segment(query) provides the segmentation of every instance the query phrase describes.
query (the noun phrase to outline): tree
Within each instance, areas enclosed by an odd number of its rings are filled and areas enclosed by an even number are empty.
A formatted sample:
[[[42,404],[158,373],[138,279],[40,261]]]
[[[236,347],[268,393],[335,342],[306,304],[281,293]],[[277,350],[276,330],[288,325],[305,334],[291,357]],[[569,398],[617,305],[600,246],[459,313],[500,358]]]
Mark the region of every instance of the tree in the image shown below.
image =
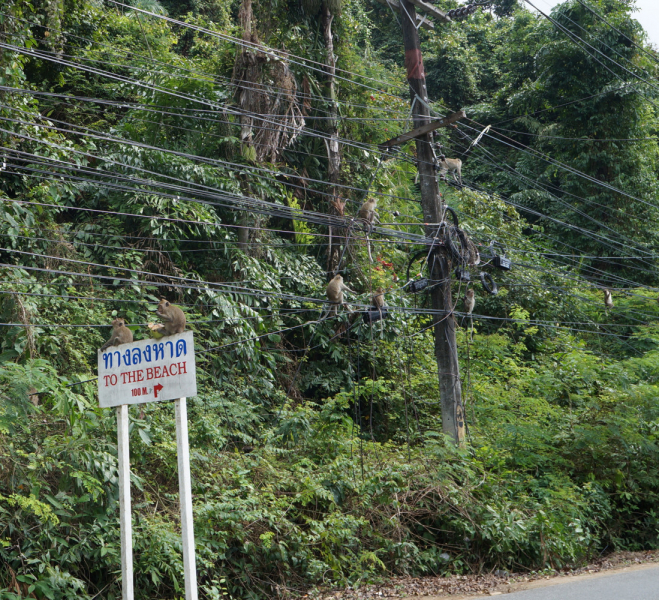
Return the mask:
[[[568,229],[560,223],[533,217],[564,242],[588,255],[603,256],[630,255],[649,250],[659,242],[659,230],[652,226],[658,215],[655,199],[658,191],[656,177],[658,145],[650,138],[656,127],[655,99],[659,86],[640,82],[639,77],[646,79],[656,76],[657,69],[633,43],[643,44],[642,30],[631,17],[631,3],[603,0],[599,8],[622,34],[605,24],[576,0],[558,6],[552,13],[555,24],[547,24],[546,40],[537,53],[535,82],[525,87],[514,102],[526,113],[512,129],[524,129],[534,135],[515,137],[522,143],[553,158],[549,160],[536,154],[505,151],[513,159],[517,171],[529,177],[526,183],[518,184],[515,199],[553,219],[570,223],[581,229]],[[619,264],[605,259],[594,259],[586,261],[586,266],[612,271],[620,270]],[[640,262],[647,270],[648,262]]]

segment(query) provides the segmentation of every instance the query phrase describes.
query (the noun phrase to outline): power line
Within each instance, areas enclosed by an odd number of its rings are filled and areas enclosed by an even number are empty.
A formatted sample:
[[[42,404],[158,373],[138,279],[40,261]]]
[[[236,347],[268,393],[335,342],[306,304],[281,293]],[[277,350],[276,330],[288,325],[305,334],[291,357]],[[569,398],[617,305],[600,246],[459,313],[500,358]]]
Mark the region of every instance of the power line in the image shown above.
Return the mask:
[[[560,199],[556,196],[552,194],[541,184],[521,174],[515,169],[509,165],[501,166],[497,163],[496,159],[493,156],[488,150],[481,146],[481,151],[491,157],[489,162],[497,168],[505,171],[506,170],[510,172],[515,174],[516,178],[520,179],[529,183],[533,186],[539,187],[546,193],[551,197],[568,208],[585,216],[591,220],[594,220],[590,217],[589,217],[571,205]],[[617,242],[606,237],[582,228],[577,228],[582,231],[583,234],[594,239],[600,243],[607,245],[613,248],[612,244],[621,244],[621,242]],[[542,217],[547,219],[554,220],[559,223],[567,227],[573,229],[578,227],[559,220],[555,220],[555,219],[537,211],[533,211],[538,214],[535,215],[538,216],[542,215]],[[528,149],[547,158],[544,159],[548,161],[554,161],[550,157],[530,148]],[[567,193],[569,195],[576,198],[581,200],[587,203],[591,203],[587,199],[577,196],[573,194]],[[528,212],[531,210],[526,208],[518,208],[524,205],[518,205],[514,203],[511,203],[516,208],[519,210],[525,210]],[[487,137],[504,144],[515,148],[509,144],[501,141],[488,135]],[[603,224],[596,220],[595,222],[616,233],[615,231]],[[637,248],[644,253],[648,253],[648,251],[642,248]],[[523,152],[530,153],[525,150],[521,149],[517,149]],[[606,241],[597,240],[597,238],[601,238]],[[518,142],[514,142],[522,146],[525,146]],[[604,185],[608,185],[602,182],[600,182]],[[649,205],[654,207],[656,206],[651,204]],[[510,203],[511,202],[508,200],[506,201]],[[589,177],[584,174],[584,176]]]
[[[113,213],[116,211],[100,211],[97,209],[93,209],[92,212],[100,212]],[[86,209],[79,207],[69,207],[75,210],[86,210]],[[151,218],[151,217],[143,215],[137,215],[142,217],[143,218]],[[208,224],[203,222],[202,222],[202,224]]]
[[[86,296],[78,296],[66,294],[51,294],[35,292],[30,292],[0,289],[0,295],[4,294],[11,295],[51,298],[57,298],[63,300],[84,300],[96,302],[141,304],[146,302],[142,299],[132,299],[105,298]],[[308,308],[300,309],[277,307],[276,314],[263,316],[259,315],[251,317],[239,316],[240,319],[274,318],[276,316],[286,316],[304,313],[313,310]],[[57,284],[40,283],[36,280],[25,281],[11,280],[11,284],[28,285],[33,286],[37,284],[43,287],[47,287],[51,285],[61,285]],[[193,307],[191,308],[209,307],[218,308],[216,304],[203,304],[198,302],[192,303],[177,302],[177,306]],[[256,311],[263,310],[270,311],[274,309],[268,307],[250,306],[246,308],[250,311]],[[225,316],[221,321],[231,321],[239,317]],[[199,323],[210,322],[212,321],[199,321]]]
[[[79,210],[85,210],[80,207],[71,207],[71,208]],[[143,218],[149,218],[151,217],[147,216],[142,215]],[[107,212],[114,212],[112,211],[104,211]],[[94,212],[96,212],[95,210]]]
[[[89,128],[50,118],[46,120],[56,122],[84,130],[82,133],[50,124],[32,122],[0,116],[0,120],[30,126],[35,126],[60,132],[74,134],[95,139],[173,155],[213,166],[219,166],[233,171],[251,170],[264,179],[272,181],[267,175],[288,176],[304,181],[326,185],[331,185],[327,182],[297,174],[283,172],[256,166],[209,158],[165,148],[157,147],[130,139],[114,137]],[[62,149],[61,145],[4,129],[0,130],[5,133]],[[177,179],[161,173],[157,173],[132,165],[126,165],[117,161],[111,161],[122,166],[147,172],[170,179]],[[336,183],[335,186],[343,189],[360,192],[367,191],[362,188]],[[65,151],[94,157],[100,160],[106,160],[88,152],[78,151],[67,147]],[[279,184],[306,191],[307,187],[277,180]],[[408,200],[409,199],[381,192],[373,191],[374,195]],[[26,111],[7,105],[0,105],[20,113],[26,113]],[[319,190],[312,190],[319,195],[333,196],[333,194]],[[12,151],[11,147],[2,149]],[[331,219],[330,215],[324,216]],[[184,182],[189,185],[189,181]]]
[[[492,127],[492,131],[504,131],[509,133],[548,139],[554,139],[572,141],[593,143],[616,142],[632,142],[655,141],[659,140],[659,136],[653,136],[641,138],[581,138],[569,137],[555,136],[544,134],[537,134],[513,130],[497,127]]]
[[[117,269],[144,275],[161,277],[173,279],[181,281],[199,281],[191,278],[183,278],[176,276],[165,274],[152,273],[123,267],[116,267],[109,265],[52,256],[17,250],[13,250],[13,252],[26,255],[48,258],[55,260],[111,269]],[[214,283],[210,285],[217,285],[223,287],[228,287],[229,292],[243,293],[247,292],[252,295],[259,293],[266,296],[271,295],[277,295],[277,292],[266,293],[262,290],[257,290],[241,287],[237,290],[233,289],[238,285],[233,283]],[[534,265],[524,265],[524,263],[515,263],[523,266],[553,274],[550,271]],[[571,278],[564,275],[561,276],[579,282],[577,278]],[[308,301],[312,299],[299,297],[296,299],[302,299]],[[200,282],[208,285],[210,282]],[[0,248],[0,250],[9,250],[5,248]],[[112,276],[109,278],[121,279]],[[106,276],[97,276],[103,278]],[[136,280],[127,280],[131,282]],[[180,287],[175,285],[174,287]]]
[[[659,208],[659,206],[627,193],[614,186],[589,175],[555,159],[548,155],[526,145],[503,134],[498,133],[499,136],[513,143],[500,140],[489,134],[484,134],[489,138],[519,151],[536,156],[548,163],[597,185],[653,208]],[[577,198],[587,202],[587,199],[569,194]]]
[[[607,94],[624,90],[632,86],[632,84],[626,82],[621,86],[609,89],[581,98],[561,104],[555,105],[548,108],[530,112],[519,115],[500,121],[492,123],[492,127],[510,122],[524,117],[533,116],[568,106],[598,97]]]
[[[599,13],[591,7],[581,0],[577,0],[581,5],[595,15],[602,21],[610,27],[620,35],[624,37],[645,54],[652,59],[657,62],[659,62],[659,57],[654,53],[650,52],[645,48],[637,43],[628,36],[618,29],[608,21]]]
[[[80,109],[80,107],[69,100],[76,100],[84,102],[91,102],[103,105],[116,106],[122,108],[131,108],[137,112],[151,112],[162,115],[166,115],[185,118],[185,114],[175,112],[152,109],[152,105],[136,104],[107,100],[28,90],[4,86],[0,86],[0,90],[28,94],[36,96],[56,97],[69,101],[64,103]],[[225,139],[225,135],[193,129],[167,123],[165,127],[220,139]],[[235,127],[240,127],[241,123],[216,118],[208,118],[196,116],[195,120],[209,123],[214,125],[220,123],[231,125]],[[282,152],[315,157],[326,160],[328,156],[312,153],[306,150],[294,150],[291,144],[283,149]],[[313,138],[324,139],[329,139],[316,130],[306,128],[301,135],[308,135]],[[144,119],[131,115],[134,121],[163,126],[163,122]],[[365,162],[343,157],[343,161],[363,167]],[[273,128],[251,124],[252,129],[263,131],[271,131],[275,129]],[[348,145],[349,140],[339,137],[338,142],[343,145]],[[46,120],[69,124],[66,122],[60,121],[39,115]],[[33,114],[13,106],[11,110],[18,110],[26,114]],[[267,146],[252,140],[251,144],[255,146]],[[365,147],[352,145],[356,148],[365,151]],[[368,152],[379,153],[368,146]],[[323,193],[312,189],[314,193]]]
[[[604,239],[609,239],[602,236],[596,236],[598,235],[587,231],[588,230],[583,230],[583,228],[577,228],[580,230],[586,235],[590,235],[591,237],[595,236],[600,237]],[[27,137],[30,139],[51,145],[57,146],[56,144],[52,144],[48,142],[44,142],[40,140],[38,140],[34,138],[29,138],[29,136],[23,136],[20,134],[15,134],[14,132],[10,132],[15,135],[19,135],[19,137]],[[184,153],[178,153],[174,152],[174,154],[182,155],[187,158],[195,158],[200,159],[200,157],[195,157],[191,155],[188,155]],[[284,216],[288,218],[291,218],[290,213],[290,208],[289,211],[286,211],[286,214],[279,216]],[[400,233],[395,230],[389,230],[389,234],[391,235]],[[160,149],[150,146],[146,146],[150,149],[161,151],[163,151],[164,150]],[[328,219],[328,215],[323,215],[323,221],[326,223]],[[555,221],[555,222],[562,223],[564,223],[560,221],[549,217],[544,216],[546,217],[544,218],[548,218]],[[262,212],[253,208],[252,208],[247,209],[256,212]],[[113,141],[117,141],[120,143],[124,143],[124,141],[122,140],[110,140]],[[571,228],[575,228],[575,226],[571,226],[567,224],[563,224],[566,226]],[[136,168],[130,165],[123,165],[129,168]],[[538,213],[537,211],[533,211],[534,213],[538,215],[542,215],[542,213]],[[169,176],[164,176],[165,177],[166,177],[170,179],[176,179]],[[29,124],[30,123],[23,122],[25,121],[18,121],[25,124]],[[153,185],[155,184],[152,182],[147,182],[148,184]],[[246,199],[243,197],[240,199],[244,202]],[[14,120],[5,118],[5,120],[14,121],[16,120]],[[377,231],[380,232],[379,230],[383,228],[376,228]],[[89,153],[79,153],[82,154],[90,155]],[[525,210],[529,211],[531,210],[524,207]],[[102,158],[100,157],[96,157],[100,160],[102,160]],[[157,185],[163,185],[162,183],[158,183]],[[188,185],[189,185],[189,182],[184,182]],[[163,175],[162,174],[158,174],[159,176],[163,176]],[[516,205],[516,207],[522,206],[520,205]],[[66,150],[70,151],[70,149],[65,149],[66,152]],[[139,169],[142,170],[146,170],[144,169]],[[409,236],[406,238],[409,239]],[[56,128],[54,129],[58,129],[60,128]],[[141,146],[145,146],[147,145],[143,145]],[[201,187],[205,187],[207,186],[203,186]],[[398,235],[395,236],[399,237]],[[199,193],[198,190],[197,193]]]
[[[163,151],[164,151],[166,150],[160,149],[158,150]],[[271,170],[267,170],[272,173],[273,171]],[[116,141],[118,140],[113,140]],[[123,142],[118,142],[121,143]],[[126,142],[129,143],[131,142]]]
[[[586,50],[579,44],[578,40],[614,64],[622,69],[633,77],[659,90],[659,86],[650,83],[645,80],[605,54],[591,45],[578,35],[573,33],[557,21],[540,10],[529,0],[523,0],[534,8],[554,25],[558,29],[564,33],[571,41],[618,79],[624,81],[620,76],[600,61],[597,57]],[[642,92],[641,92],[652,105],[659,109],[655,103]]]
[[[588,30],[572,19],[564,12],[560,12],[559,16],[566,19],[593,38],[604,47],[613,52],[623,60],[634,67],[638,66],[634,62],[627,58],[614,48],[607,44],[602,40],[594,35]],[[652,87],[657,87],[656,85],[642,78],[637,74],[627,71],[631,74],[635,75],[639,79]],[[597,51],[601,54],[625,70],[625,67],[621,65],[600,51]],[[617,33],[623,36],[636,46],[636,44],[616,28]],[[585,6],[581,1],[580,4],[585,7]],[[595,49],[592,45],[591,48]]]
[[[628,250],[628,244],[616,241],[604,236],[578,226],[570,224],[518,203],[512,201],[501,196],[502,200],[518,210],[559,225],[571,230],[576,231],[607,247],[609,247],[615,250],[617,245]],[[650,254],[649,250],[639,250],[646,254]],[[497,166],[496,162],[492,159],[489,161],[495,166]],[[643,260],[640,256],[638,260]],[[508,169],[514,170],[508,166]],[[563,202],[556,198],[559,202]]]
[[[267,46],[261,43],[255,43],[187,23],[135,7],[124,4],[115,0],[107,0],[119,6],[148,15],[152,17],[172,23],[185,28],[201,32],[213,37],[224,40],[251,50],[268,55],[273,58],[310,69],[325,75],[327,64],[293,54],[287,51],[281,51]],[[389,96],[397,100],[401,100],[401,98],[386,91],[362,84],[341,76],[335,75],[336,78],[357,86]],[[336,71],[382,84],[395,86],[397,84],[390,84],[350,71],[336,67]],[[314,67],[304,63],[319,65],[319,67]]]

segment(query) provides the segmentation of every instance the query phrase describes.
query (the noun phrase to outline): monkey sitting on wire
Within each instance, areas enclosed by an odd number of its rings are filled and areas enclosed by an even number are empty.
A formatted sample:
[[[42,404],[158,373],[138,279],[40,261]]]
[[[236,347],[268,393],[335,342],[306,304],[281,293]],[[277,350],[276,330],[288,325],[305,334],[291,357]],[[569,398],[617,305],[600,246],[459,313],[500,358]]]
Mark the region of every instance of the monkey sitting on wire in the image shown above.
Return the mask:
[[[376,211],[377,207],[377,199],[371,199],[364,202],[360,208],[358,212],[358,217],[364,220],[370,225],[372,225],[380,222],[379,218]]]
[[[382,314],[382,310],[385,305],[383,288],[379,287],[376,292],[372,298],[372,305],[378,309]]]
[[[455,181],[462,187],[462,182],[461,173],[462,161],[459,159],[455,159],[445,158],[438,161],[440,168],[440,174],[446,179],[447,173],[452,173]]]
[[[383,289],[380,286],[372,297],[372,307],[378,311],[379,315],[381,334],[382,336],[384,333],[384,319],[388,313]],[[373,320],[371,315],[369,315],[371,321]]]
[[[331,315],[338,316],[338,310],[340,306],[346,306],[348,312],[353,313],[352,309],[348,305],[344,303],[344,299],[343,292],[346,291],[352,293],[356,293],[344,284],[342,275],[338,274],[327,284],[326,293],[330,304],[325,319]]]

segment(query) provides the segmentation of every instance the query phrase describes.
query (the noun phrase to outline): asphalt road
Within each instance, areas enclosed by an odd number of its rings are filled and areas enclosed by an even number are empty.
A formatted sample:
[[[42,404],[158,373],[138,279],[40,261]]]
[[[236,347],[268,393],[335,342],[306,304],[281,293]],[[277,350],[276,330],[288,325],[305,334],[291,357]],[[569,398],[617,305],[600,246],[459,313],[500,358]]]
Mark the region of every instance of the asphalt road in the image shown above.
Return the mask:
[[[584,579],[562,581],[553,585],[505,594],[501,597],[507,600],[659,600],[659,566],[585,577]]]

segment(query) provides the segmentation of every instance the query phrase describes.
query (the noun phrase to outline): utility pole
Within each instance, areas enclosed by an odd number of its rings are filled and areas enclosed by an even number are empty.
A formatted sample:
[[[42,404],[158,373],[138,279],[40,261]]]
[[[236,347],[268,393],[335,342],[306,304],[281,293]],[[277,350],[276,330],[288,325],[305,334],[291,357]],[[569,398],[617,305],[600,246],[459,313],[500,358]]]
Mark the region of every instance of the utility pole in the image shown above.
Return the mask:
[[[451,288],[451,265],[449,255],[441,249],[432,253],[429,263],[431,278],[435,284],[431,292],[435,341],[435,352],[438,368],[443,432],[451,437],[456,444],[461,444],[465,436],[465,421],[462,400],[455,326]],[[435,7],[420,0],[399,0],[405,53],[405,63],[410,90],[414,129],[430,124],[430,114],[424,68],[417,25],[420,20],[416,15],[415,5],[425,12],[444,22],[449,22],[450,18]],[[432,145],[432,131],[416,137],[417,162],[424,218],[425,223],[441,223],[443,215],[442,202],[437,179],[436,158]],[[426,225],[425,235],[431,240],[437,236],[436,226]]]

